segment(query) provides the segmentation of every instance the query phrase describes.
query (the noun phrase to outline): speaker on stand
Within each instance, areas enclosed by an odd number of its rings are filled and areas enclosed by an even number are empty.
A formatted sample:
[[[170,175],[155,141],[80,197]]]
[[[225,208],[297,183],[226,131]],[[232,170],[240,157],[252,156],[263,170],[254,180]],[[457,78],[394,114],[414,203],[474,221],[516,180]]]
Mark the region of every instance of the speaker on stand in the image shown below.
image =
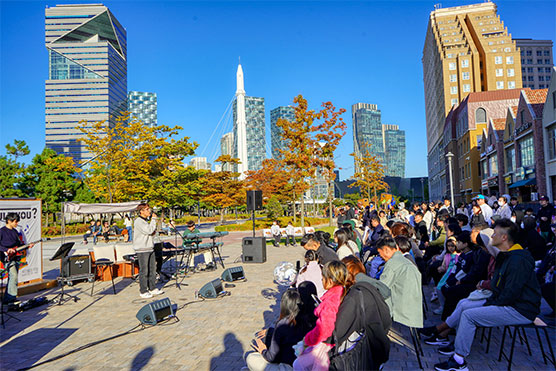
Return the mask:
[[[262,190],[247,190],[246,193],[246,205],[247,211],[251,211],[252,213],[253,238],[255,236],[255,210],[262,210],[263,206],[262,201]]]

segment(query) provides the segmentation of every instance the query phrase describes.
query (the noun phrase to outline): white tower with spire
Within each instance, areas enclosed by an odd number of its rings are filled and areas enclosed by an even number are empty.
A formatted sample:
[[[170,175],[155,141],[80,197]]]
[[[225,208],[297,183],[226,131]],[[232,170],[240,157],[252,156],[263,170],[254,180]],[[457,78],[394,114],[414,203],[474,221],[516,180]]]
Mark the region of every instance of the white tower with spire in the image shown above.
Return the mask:
[[[245,108],[245,96],[243,71],[240,63],[239,62],[237,72],[236,106],[237,112],[236,120],[237,130],[237,156],[241,162],[238,166],[238,171],[240,174],[240,179],[245,179],[245,174],[248,169],[247,140],[247,136],[246,125],[247,127]]]

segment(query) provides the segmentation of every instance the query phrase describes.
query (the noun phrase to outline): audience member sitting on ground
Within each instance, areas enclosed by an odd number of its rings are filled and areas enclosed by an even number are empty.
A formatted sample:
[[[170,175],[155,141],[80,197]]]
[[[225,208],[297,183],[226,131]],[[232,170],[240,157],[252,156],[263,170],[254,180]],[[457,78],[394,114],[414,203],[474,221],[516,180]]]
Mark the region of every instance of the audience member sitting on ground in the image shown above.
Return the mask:
[[[362,247],[362,238],[359,232],[356,228],[356,223],[352,220],[348,220],[343,223],[342,228],[347,230],[349,239],[356,244],[358,252],[358,253],[361,251]]]
[[[390,288],[391,292],[391,298],[387,302],[394,321],[409,327],[422,328],[423,326],[421,275],[416,266],[402,255],[398,249],[394,239],[390,237],[384,237],[377,243],[379,254],[386,262],[380,280]]]
[[[440,306],[432,312],[435,314],[441,314],[443,310],[444,304],[444,298],[441,292],[442,288],[445,286],[448,279],[456,270],[456,264],[458,260],[459,253],[456,249],[457,243],[456,237],[451,236],[447,239],[446,244],[447,254],[445,254],[444,258],[440,266],[437,268],[438,272],[442,274],[442,276],[435,288],[436,292],[436,297],[438,298]]]
[[[365,341],[364,351],[359,353],[359,369],[376,370],[389,359],[390,341],[387,336],[392,323],[388,307],[379,291],[365,279],[357,279],[365,275],[365,269],[361,261],[353,256],[348,256],[342,260],[346,264],[348,275],[346,286],[347,292],[343,299],[338,311],[334,333],[335,348],[331,353],[336,354],[342,354],[360,341]],[[364,307],[364,318],[362,311]]]
[[[441,290],[445,300],[441,319],[445,320],[453,311],[459,301],[467,297],[471,292],[475,290],[478,283],[487,278],[488,263],[490,259],[490,255],[482,249],[477,247],[471,240],[471,235],[468,231],[460,233],[456,238],[457,242],[456,250],[459,254],[456,271],[447,279],[446,283]]]
[[[280,301],[280,315],[275,327],[258,333],[252,346],[255,351],[247,354],[246,359],[247,366],[251,371],[280,370],[290,369],[295,359],[295,355],[293,346],[302,339],[305,334],[304,327],[299,318],[300,310],[302,303],[300,295],[296,289],[288,289],[283,294]]]
[[[412,247],[410,239],[403,235],[399,235],[394,237],[394,239],[399,250],[403,255],[403,256],[414,264],[416,265],[415,259],[413,255],[411,250]]]
[[[329,362],[328,356],[324,357],[320,357],[331,349],[333,345],[326,342],[332,334],[335,326],[337,313],[344,294],[344,288],[346,284],[347,276],[347,270],[345,264],[339,261],[334,260],[325,264],[323,268],[323,285],[327,292],[323,295],[321,303],[315,310],[315,315],[318,317],[315,328],[306,334],[303,341],[303,350],[299,356],[293,364],[294,370],[303,370],[307,369],[318,370],[328,370]]]
[[[314,283],[310,281],[304,281],[297,286],[297,289],[300,295],[302,302],[299,315],[300,321],[305,327],[305,334],[314,328],[316,324],[317,318],[315,314],[315,310],[318,305],[317,301],[315,300],[315,296],[317,296],[317,289]],[[322,284],[322,276],[321,278],[321,286]]]
[[[344,257],[352,255],[358,257],[359,255],[359,251],[357,246],[355,242],[349,238],[350,231],[346,229],[342,228],[337,230],[334,234],[334,240],[337,245],[336,255],[337,254],[339,260],[343,259]]]
[[[348,277],[348,287],[354,283],[352,282],[365,282],[369,283],[377,289],[385,301],[391,297],[391,291],[389,287],[379,280],[373,278],[367,275],[364,266],[359,258],[353,256],[349,256],[342,259],[342,262],[347,265],[348,273],[352,275],[355,281]]]
[[[318,261],[318,256],[316,252],[312,250],[307,250],[305,254],[305,264],[300,270],[297,276],[295,284],[297,288],[302,283],[306,281],[310,281],[314,284],[319,298],[325,293],[322,281],[322,268]]]
[[[435,365],[435,369],[439,371],[458,370],[467,370],[467,364],[465,359],[469,354],[477,326],[493,327],[526,324],[531,323],[540,312],[540,306],[541,296],[539,284],[534,272],[535,264],[531,254],[516,243],[519,232],[518,226],[506,219],[500,219],[494,225],[494,233],[491,240],[492,245],[500,250],[496,258],[496,268],[491,282],[492,294],[486,301],[484,306],[465,310],[461,314],[454,345],[455,354],[446,361]]]
[[[414,240],[415,234],[415,230],[410,224],[406,223],[399,223],[394,224],[391,229],[391,233],[393,237],[402,236],[406,237],[410,243],[410,249],[409,253],[418,267],[424,267],[423,254],[419,247]]]
[[[318,257],[321,264],[325,264],[331,261],[339,260],[337,255],[331,248],[327,246],[319,240],[315,234],[307,234],[302,237],[300,242],[301,246],[306,250],[310,250],[315,251]]]

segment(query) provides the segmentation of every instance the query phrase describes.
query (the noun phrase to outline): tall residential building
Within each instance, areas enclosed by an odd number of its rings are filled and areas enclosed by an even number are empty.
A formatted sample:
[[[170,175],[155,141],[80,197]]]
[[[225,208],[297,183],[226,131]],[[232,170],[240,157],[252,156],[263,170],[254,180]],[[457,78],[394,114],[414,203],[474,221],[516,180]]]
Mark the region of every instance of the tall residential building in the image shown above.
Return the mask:
[[[381,111],[378,109],[376,104],[361,103],[352,104],[352,116],[354,143],[354,152],[356,157],[360,157],[365,146],[370,154],[371,154],[379,157],[383,163],[385,159],[384,148],[384,142],[382,132]],[[359,172],[357,161],[355,161],[355,171]]]
[[[152,127],[157,125],[157,93],[144,92],[130,91],[128,94],[128,102],[127,109],[135,118],[140,120],[146,125]]]
[[[245,172],[249,170],[259,170],[262,166],[262,162],[265,158],[266,152],[265,127],[265,119],[264,98],[246,96],[244,88],[244,80],[242,67],[239,63],[237,73],[237,81],[236,98],[233,103],[233,117],[234,127],[233,131],[234,149],[233,156],[237,158],[241,161],[237,168],[242,180],[245,176]]]
[[[220,141],[221,155],[228,155],[233,156],[233,132],[228,132],[230,133],[226,133],[222,136]],[[225,171],[233,171],[232,165],[228,163],[227,163],[222,166],[222,170]]]
[[[290,106],[280,106],[270,111],[271,133],[271,147],[272,157],[275,159],[279,159],[281,156],[280,149],[284,150],[285,148],[284,143],[281,137],[282,130],[277,126],[277,122],[279,118],[292,122],[295,118],[295,109]]]
[[[383,125],[383,134],[385,158],[385,176],[405,178],[405,173],[406,145],[405,138],[405,131],[399,129],[398,125]]]
[[[522,86],[534,89],[542,89],[549,88],[553,64],[553,52],[552,54],[553,40],[547,40],[519,39],[513,38],[520,51],[521,56]]]
[[[211,170],[211,164],[208,162],[206,157],[195,157],[190,160],[190,166],[194,167],[197,170]]]
[[[495,4],[488,1],[483,3],[442,9],[438,8],[430,13],[422,59],[424,79],[428,158],[429,168],[429,182],[441,185],[440,178],[444,176],[444,166],[430,166],[432,164],[445,162],[442,138],[446,116],[453,106],[458,105],[470,92],[522,88],[521,63],[518,49],[497,13]],[[443,186],[429,187],[431,199],[437,199],[443,196]],[[441,169],[437,173],[434,169]]]
[[[49,63],[49,76],[45,83],[45,138],[46,146],[61,154],[71,156],[76,162],[90,160],[91,155],[80,142],[84,136],[77,127],[80,121],[96,122],[104,120],[107,127],[114,125],[116,117],[126,110],[127,86],[127,54],[126,31],[106,6],[99,4],[85,4],[81,5],[58,5],[54,7],[47,7],[45,11],[45,45],[48,51]]]

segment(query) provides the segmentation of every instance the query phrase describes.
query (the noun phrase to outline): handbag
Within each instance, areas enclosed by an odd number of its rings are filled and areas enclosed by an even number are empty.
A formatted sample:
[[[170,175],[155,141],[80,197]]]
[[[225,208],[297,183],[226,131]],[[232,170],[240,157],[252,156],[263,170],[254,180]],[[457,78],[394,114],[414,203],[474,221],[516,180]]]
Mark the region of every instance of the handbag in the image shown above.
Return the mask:
[[[369,337],[369,329],[364,326],[365,312],[365,307],[363,301],[363,295],[360,289],[358,290],[360,302],[359,325],[360,330],[354,331],[345,341],[340,344],[337,343],[337,338],[334,331],[333,338],[336,345],[329,353],[330,365],[329,369],[334,371],[347,370],[377,370],[379,367],[373,359],[371,343]]]

